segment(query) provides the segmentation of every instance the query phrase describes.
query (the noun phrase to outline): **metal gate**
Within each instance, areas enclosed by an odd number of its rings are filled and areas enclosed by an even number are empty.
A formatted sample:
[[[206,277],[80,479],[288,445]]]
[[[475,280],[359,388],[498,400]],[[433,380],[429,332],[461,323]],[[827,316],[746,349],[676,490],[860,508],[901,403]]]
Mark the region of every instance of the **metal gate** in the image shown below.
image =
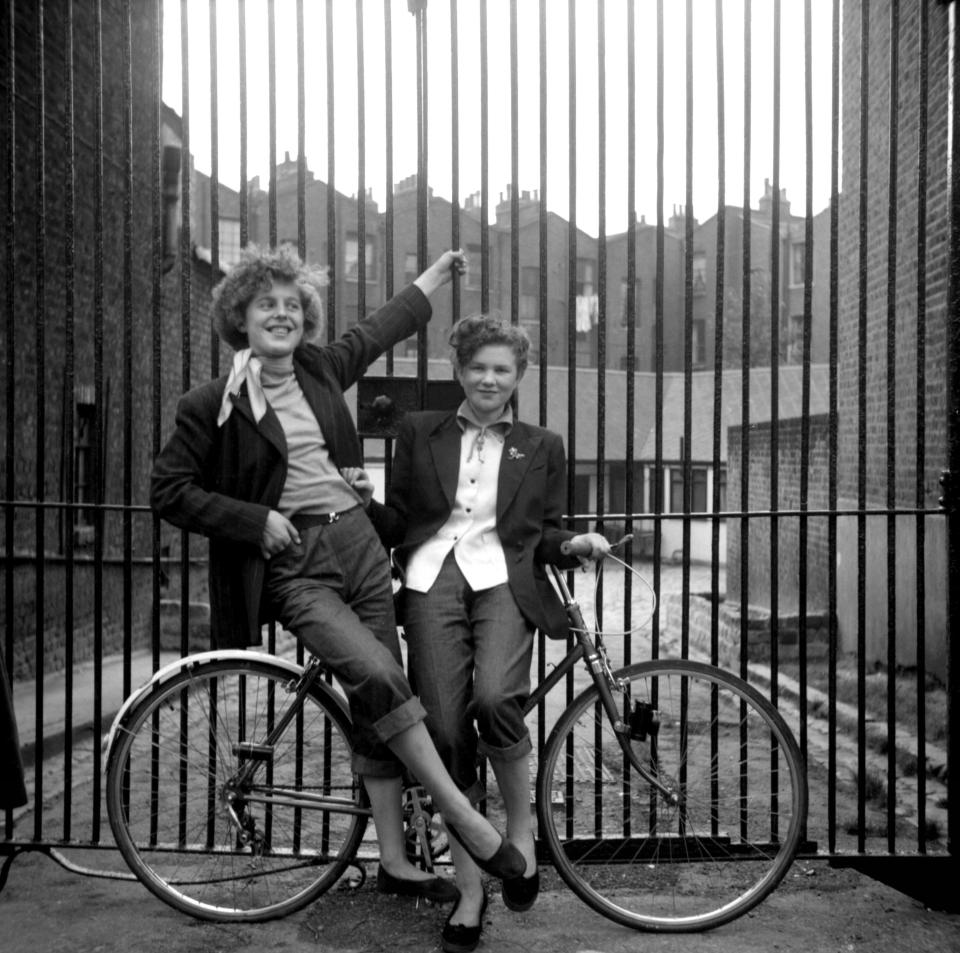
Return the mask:
[[[119,702],[163,661],[208,643],[204,545],[158,522],[144,502],[151,461],[169,432],[178,394],[218,373],[227,353],[209,329],[209,290],[246,244],[293,243],[303,257],[328,265],[328,337],[385,301],[446,247],[466,248],[471,266],[456,288],[437,300],[432,326],[370,371],[355,400],[369,466],[387,478],[393,411],[452,400],[443,329],[464,312],[499,310],[531,333],[534,359],[520,391],[520,413],[565,435],[570,525],[634,534],[632,559],[652,580],[662,606],[647,633],[617,649],[624,662],[671,651],[711,659],[760,684],[790,720],[808,761],[811,852],[837,863],[929,870],[954,861],[960,806],[945,784],[960,739],[954,601],[960,588],[957,476],[960,468],[960,197],[955,4],[796,1],[697,4],[515,0],[304,3],[300,0],[7,2],[1,11],[4,180],[2,493],[3,671],[19,729],[29,802],[4,810],[2,885],[17,851],[110,848],[102,819],[100,741]]]

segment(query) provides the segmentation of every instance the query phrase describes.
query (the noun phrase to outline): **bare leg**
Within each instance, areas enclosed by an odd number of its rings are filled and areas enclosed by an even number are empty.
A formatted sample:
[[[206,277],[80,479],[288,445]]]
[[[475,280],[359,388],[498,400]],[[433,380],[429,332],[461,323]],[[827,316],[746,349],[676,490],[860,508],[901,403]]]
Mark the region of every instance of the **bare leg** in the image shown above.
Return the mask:
[[[387,741],[390,748],[410,769],[431,795],[434,803],[448,821],[453,824],[475,854],[483,858],[491,857],[501,845],[501,837],[498,831],[478,812],[455,784],[444,766],[423,722],[418,722]]]
[[[479,922],[484,896],[484,890],[481,870],[453,837],[449,837],[451,858],[455,866],[455,881],[461,892],[461,897],[450,917],[450,923],[454,925],[476,926]]]
[[[533,825],[529,796],[529,764],[525,757],[507,762],[491,762],[496,775],[500,793],[503,799],[507,816],[507,836],[522,853],[527,864],[525,876],[532,876],[537,869]],[[454,838],[450,838],[451,858],[455,864],[456,882],[461,892],[461,897],[450,919],[450,923],[476,926],[479,922],[483,899],[483,884],[480,870]]]
[[[532,814],[530,807],[529,760],[525,757],[510,761],[491,761],[505,807],[507,819],[507,836],[522,853],[527,864],[525,876],[532,876],[537,869]]]
[[[393,877],[411,881],[432,879],[435,875],[421,869],[410,862],[405,852],[400,783],[399,778],[387,778],[364,776],[363,781],[369,797],[379,846],[379,863]]]

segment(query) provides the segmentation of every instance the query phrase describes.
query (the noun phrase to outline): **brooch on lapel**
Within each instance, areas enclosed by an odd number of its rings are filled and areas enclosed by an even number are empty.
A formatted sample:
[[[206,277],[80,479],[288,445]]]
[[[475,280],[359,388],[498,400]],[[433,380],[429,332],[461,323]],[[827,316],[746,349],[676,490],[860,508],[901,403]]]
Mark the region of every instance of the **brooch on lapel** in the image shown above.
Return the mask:
[[[510,447],[507,452],[508,458],[512,460],[519,460],[524,458],[525,454],[517,450],[516,447]]]

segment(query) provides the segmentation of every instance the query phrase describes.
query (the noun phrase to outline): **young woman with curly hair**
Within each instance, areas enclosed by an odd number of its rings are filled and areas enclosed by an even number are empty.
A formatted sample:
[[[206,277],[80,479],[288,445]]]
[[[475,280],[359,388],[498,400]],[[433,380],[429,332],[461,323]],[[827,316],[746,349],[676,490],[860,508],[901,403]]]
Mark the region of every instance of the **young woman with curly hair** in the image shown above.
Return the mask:
[[[449,251],[373,315],[358,322],[333,344],[321,345],[311,340],[323,327],[323,272],[303,264],[291,250],[250,250],[214,291],[214,315],[220,335],[237,350],[229,374],[189,391],[179,401],[174,432],[154,464],[151,506],[174,525],[209,537],[212,629],[218,647],[260,645],[262,623],[271,615],[296,636],[339,681],[348,698],[353,722],[354,766],[368,790],[380,846],[379,890],[390,893],[450,901],[459,895],[451,881],[428,875],[408,862],[404,849],[400,794],[401,762],[409,767],[485,868],[500,877],[522,873],[524,858],[473,807],[449,776],[424,726],[425,709],[412,693],[402,668],[388,561],[364,509],[370,495],[358,435],[343,394],[383,352],[424,326],[431,316],[430,295],[465,269],[463,253]]]

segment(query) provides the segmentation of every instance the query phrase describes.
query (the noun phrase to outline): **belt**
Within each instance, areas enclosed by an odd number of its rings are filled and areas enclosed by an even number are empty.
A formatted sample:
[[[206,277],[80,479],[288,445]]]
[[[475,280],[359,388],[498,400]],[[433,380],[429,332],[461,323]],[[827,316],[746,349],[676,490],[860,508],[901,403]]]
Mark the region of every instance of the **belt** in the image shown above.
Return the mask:
[[[299,529],[307,529],[316,526],[323,526],[332,524],[338,522],[342,517],[355,511],[361,508],[360,503],[345,510],[319,514],[311,513],[299,513],[294,515],[291,519],[292,524]]]

